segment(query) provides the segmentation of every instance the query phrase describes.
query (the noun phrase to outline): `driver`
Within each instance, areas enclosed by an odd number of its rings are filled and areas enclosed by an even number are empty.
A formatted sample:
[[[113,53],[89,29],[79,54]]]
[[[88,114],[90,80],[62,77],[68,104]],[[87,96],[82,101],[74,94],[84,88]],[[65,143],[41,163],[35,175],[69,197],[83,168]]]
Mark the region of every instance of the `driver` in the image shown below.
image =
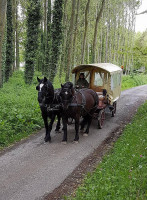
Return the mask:
[[[89,84],[85,78],[84,73],[80,73],[79,78],[76,83],[76,88],[80,88],[78,89],[84,88],[88,88],[89,86]]]

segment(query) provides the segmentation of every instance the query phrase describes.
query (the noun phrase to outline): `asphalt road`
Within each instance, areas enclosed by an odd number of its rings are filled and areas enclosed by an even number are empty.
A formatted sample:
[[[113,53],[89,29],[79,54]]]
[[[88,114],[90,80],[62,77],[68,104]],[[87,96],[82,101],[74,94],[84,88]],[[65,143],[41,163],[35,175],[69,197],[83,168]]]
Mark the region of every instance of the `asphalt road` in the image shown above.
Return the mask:
[[[113,131],[121,125],[126,123],[134,114],[139,106],[147,99],[147,85],[141,86],[124,91],[122,93],[117,105],[117,114],[113,119],[110,114],[106,112],[106,118],[105,123],[103,129],[97,129],[97,123],[95,119],[92,124],[88,138],[80,135],[80,139],[78,144],[73,144],[72,142],[74,138],[74,129],[73,125],[68,126],[68,142],[66,146],[61,143],[62,137],[62,133],[56,134],[52,130],[52,143],[44,144],[43,140],[45,132],[45,129],[41,130],[38,134],[32,136],[27,140],[18,144],[6,151],[0,154],[0,200],[33,200],[42,199],[43,195],[50,193],[54,189],[59,186],[70,173],[79,165],[82,160],[96,149],[110,134]]]

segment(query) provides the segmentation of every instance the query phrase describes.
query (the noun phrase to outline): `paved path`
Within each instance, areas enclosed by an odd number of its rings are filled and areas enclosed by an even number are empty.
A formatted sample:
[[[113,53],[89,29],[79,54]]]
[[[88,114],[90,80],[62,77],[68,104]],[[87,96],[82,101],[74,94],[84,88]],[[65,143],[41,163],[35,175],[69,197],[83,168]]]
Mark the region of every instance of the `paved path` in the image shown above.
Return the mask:
[[[147,85],[141,86],[131,89],[122,92],[121,98],[119,99],[117,107],[117,114],[113,119],[109,113],[106,114],[106,118],[105,123],[103,129],[97,129],[96,122],[94,120],[88,137],[83,137],[81,134],[80,137],[79,144],[72,144],[72,140],[74,139],[74,130],[73,126],[68,126],[68,141],[67,145],[61,144],[62,134],[58,134],[52,133],[52,143],[44,144],[43,140],[44,136],[44,129],[39,133],[28,140],[24,142],[17,145],[11,149],[1,154],[0,159],[0,200],[35,200],[39,199],[44,195],[50,192],[61,184],[64,180],[80,163],[86,156],[93,152],[93,150],[99,146],[105,138],[109,136],[111,132],[118,128],[121,124],[125,124],[132,116],[136,111],[137,107],[144,102],[147,98]]]

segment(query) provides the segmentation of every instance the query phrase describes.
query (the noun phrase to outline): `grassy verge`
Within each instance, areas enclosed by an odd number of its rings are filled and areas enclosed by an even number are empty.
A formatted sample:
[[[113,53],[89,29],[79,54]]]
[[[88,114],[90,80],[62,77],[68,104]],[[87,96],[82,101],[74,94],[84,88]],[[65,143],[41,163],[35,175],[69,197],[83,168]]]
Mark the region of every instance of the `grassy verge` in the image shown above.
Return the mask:
[[[33,84],[29,86],[25,84],[23,77],[25,72],[21,71],[16,71],[13,75],[8,82],[4,84],[4,87],[0,91],[0,149],[9,145],[26,137],[34,132],[44,126],[40,110],[37,99],[37,95],[36,86],[38,84],[36,78],[37,76],[42,77],[41,74],[36,72],[33,80]],[[146,75],[137,75],[133,76],[123,76],[122,86],[122,90],[133,87],[140,84],[147,84],[147,80]],[[54,83],[54,88],[60,88],[60,82],[64,84],[64,75],[60,80],[58,75],[56,75]]]
[[[36,72],[33,80],[33,84],[31,85],[26,85],[24,81],[24,72],[22,71],[18,71],[13,74],[13,76],[9,79],[8,83],[3,84],[5,85],[0,90],[0,149],[1,149],[10,145],[17,141],[20,141],[21,139],[26,137],[31,134],[45,126],[44,125],[43,120],[42,120],[40,108],[37,100],[37,96],[38,94],[36,90],[36,85],[38,84],[37,80],[37,76],[42,77],[41,73]],[[60,81],[57,75],[54,82],[54,87],[59,89],[60,85]],[[61,82],[65,82],[64,81],[62,77]]]
[[[23,78],[23,73],[24,72],[20,71],[19,72],[15,72],[8,82],[4,84],[4,86],[0,91],[0,148],[2,148],[22,139],[43,126],[43,121],[41,117],[41,114],[39,106],[37,100],[37,93],[36,88],[37,82],[36,78],[37,74],[35,75],[32,86],[26,85]]]
[[[147,84],[147,74],[130,74],[132,75],[123,76],[122,79],[122,90],[124,90],[134,87],[141,85]]]
[[[83,184],[78,188],[75,194],[75,197],[67,197],[64,199],[77,200],[125,200],[134,200],[138,199],[139,200],[143,200],[147,199],[147,169],[146,171],[147,164],[147,102],[139,108],[137,113],[132,122],[132,123],[128,124],[125,129],[122,136],[118,140],[115,144],[111,152],[103,158],[102,162],[98,165],[97,169],[91,174],[88,174],[85,179]]]

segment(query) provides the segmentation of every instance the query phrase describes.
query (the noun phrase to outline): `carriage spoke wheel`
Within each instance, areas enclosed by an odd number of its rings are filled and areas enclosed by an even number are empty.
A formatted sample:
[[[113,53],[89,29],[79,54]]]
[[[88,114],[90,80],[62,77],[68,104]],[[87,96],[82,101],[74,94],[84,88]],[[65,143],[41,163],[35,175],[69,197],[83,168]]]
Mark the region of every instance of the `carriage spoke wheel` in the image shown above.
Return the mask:
[[[104,120],[105,118],[105,110],[103,109],[104,110],[100,110],[98,117],[98,128],[101,129],[102,129]]]
[[[116,102],[113,103],[113,104],[112,117],[114,117],[116,113]]]

